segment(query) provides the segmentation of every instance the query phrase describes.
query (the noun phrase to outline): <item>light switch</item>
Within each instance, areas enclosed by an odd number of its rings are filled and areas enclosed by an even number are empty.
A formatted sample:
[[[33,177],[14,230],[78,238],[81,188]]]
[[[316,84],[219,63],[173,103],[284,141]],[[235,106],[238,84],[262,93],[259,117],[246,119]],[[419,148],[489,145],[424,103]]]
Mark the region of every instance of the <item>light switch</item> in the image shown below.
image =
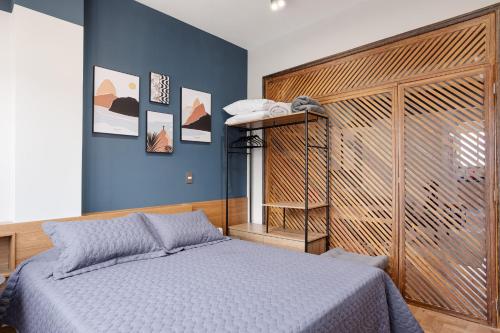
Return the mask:
[[[189,172],[186,172],[186,178],[185,176],[186,182],[186,184],[192,184],[193,182],[193,176],[191,171],[187,171]]]

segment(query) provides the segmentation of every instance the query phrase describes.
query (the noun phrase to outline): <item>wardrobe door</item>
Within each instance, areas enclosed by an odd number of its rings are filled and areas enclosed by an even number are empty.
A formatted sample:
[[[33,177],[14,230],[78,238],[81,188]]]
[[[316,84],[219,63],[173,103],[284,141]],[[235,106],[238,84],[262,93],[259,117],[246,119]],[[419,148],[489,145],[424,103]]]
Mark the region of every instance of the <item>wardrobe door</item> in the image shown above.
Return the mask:
[[[395,150],[394,111],[395,89],[387,90],[369,91],[340,99],[327,101],[324,105],[329,113],[331,126],[331,192],[332,216],[330,237],[331,247],[340,247],[348,251],[373,255],[386,255],[390,257],[389,271],[396,277],[397,256],[397,232],[394,221],[395,215]]]
[[[399,91],[401,110],[400,118],[402,129],[400,174],[402,178],[400,187],[401,211],[401,249],[400,280],[403,294],[409,300],[470,318],[486,321],[490,319],[492,296],[492,252],[487,249],[496,230],[490,229],[493,195],[493,174],[494,160],[493,141],[491,137],[493,118],[491,114],[488,89],[492,85],[486,71],[476,71],[401,86]]]

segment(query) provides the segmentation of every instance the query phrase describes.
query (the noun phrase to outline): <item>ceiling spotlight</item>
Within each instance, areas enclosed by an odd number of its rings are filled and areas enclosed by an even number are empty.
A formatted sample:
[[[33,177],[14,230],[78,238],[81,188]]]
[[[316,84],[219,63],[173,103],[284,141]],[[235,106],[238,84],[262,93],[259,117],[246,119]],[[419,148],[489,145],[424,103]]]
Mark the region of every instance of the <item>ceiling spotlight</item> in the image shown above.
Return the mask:
[[[282,9],[286,4],[285,0],[271,0],[270,5],[270,7],[272,11],[276,11]]]

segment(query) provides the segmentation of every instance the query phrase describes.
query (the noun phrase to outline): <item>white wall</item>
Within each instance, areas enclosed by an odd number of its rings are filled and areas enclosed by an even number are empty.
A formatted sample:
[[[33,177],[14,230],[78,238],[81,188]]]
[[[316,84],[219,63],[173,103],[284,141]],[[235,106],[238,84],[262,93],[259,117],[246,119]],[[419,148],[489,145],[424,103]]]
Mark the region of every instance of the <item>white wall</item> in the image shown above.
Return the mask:
[[[13,181],[10,200],[11,209],[0,206],[0,214],[15,222],[57,218],[81,215],[82,144],[83,54],[83,27],[16,5],[10,18],[11,22],[10,30],[13,40],[10,51],[15,57],[15,64],[8,66],[14,69],[15,80],[11,85],[15,114],[15,118],[9,127],[14,131],[14,149],[13,153],[15,170],[10,176]],[[0,139],[0,150],[8,150],[8,145]],[[1,76],[9,69],[1,68]],[[2,195],[6,195],[8,191],[1,191]]]
[[[14,59],[13,46],[12,25],[12,15],[4,11],[0,11],[0,48],[2,51],[0,53],[0,222],[13,220],[14,216],[14,189],[13,185],[14,181],[14,116],[13,101],[14,87],[12,83],[14,82]]]
[[[306,28],[292,32],[274,41],[249,50],[248,98],[260,98],[262,90],[262,77],[269,74],[357,47],[372,42],[469,12],[496,3],[497,0],[368,0],[347,11],[322,20]],[[262,223],[261,204],[261,191],[262,179],[256,176],[261,170],[261,157],[255,153],[253,161],[254,172],[253,185],[253,199],[252,210],[254,223]]]

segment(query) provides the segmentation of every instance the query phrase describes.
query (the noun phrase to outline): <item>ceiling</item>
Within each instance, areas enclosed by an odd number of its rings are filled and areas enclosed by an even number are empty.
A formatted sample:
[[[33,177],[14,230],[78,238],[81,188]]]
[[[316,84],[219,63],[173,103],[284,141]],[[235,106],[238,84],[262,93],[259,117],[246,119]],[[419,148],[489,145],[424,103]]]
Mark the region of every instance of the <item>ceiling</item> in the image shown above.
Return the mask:
[[[306,27],[324,19],[338,15],[366,0],[287,0],[287,6],[282,10],[275,12],[270,11],[270,0],[135,0],[141,3],[233,43],[244,48],[249,49],[271,41],[281,36]]]

